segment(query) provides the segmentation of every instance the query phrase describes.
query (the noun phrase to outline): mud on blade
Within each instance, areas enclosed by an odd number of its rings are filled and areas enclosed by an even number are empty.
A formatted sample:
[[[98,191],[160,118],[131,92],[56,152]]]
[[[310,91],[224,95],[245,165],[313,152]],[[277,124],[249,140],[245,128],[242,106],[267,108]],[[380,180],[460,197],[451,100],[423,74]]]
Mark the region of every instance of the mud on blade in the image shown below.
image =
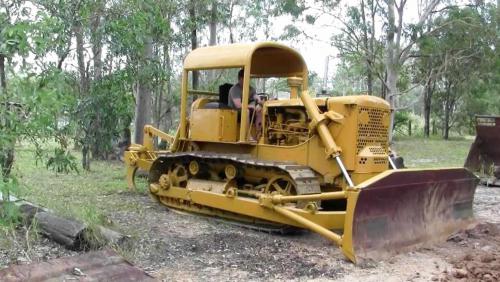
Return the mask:
[[[448,236],[456,231],[469,225],[473,219],[472,207],[475,190],[478,180],[471,172],[462,168],[452,168],[448,169],[406,170],[398,170],[388,171],[359,185],[360,190],[354,211],[352,222],[352,244],[356,260],[369,258],[374,259],[397,253],[428,242],[443,240]]]

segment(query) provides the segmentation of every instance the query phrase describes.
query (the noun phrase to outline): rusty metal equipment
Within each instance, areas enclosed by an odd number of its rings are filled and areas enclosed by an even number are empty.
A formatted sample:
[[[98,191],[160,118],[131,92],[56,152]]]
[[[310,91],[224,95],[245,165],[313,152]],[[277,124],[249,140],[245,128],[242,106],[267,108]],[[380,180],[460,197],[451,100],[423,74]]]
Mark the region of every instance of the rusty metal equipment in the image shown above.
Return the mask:
[[[294,50],[276,43],[266,42],[254,44],[208,47],[195,49],[185,58],[182,79],[179,129],[168,151],[155,151],[147,137],[145,143],[126,153],[130,163],[149,170],[149,190],[155,199],[168,207],[255,224],[304,228],[318,233],[337,244],[348,258],[354,262],[396,253],[423,243],[443,238],[472,222],[472,205],[477,178],[465,168],[420,169],[397,169],[391,158],[388,138],[391,108],[385,100],[371,96],[353,96],[312,98],[308,92],[308,71],[302,56]],[[227,106],[227,90],[216,93],[188,90],[188,77],[191,71],[241,67],[244,71],[241,114]],[[291,98],[283,100],[267,100],[262,107],[262,131],[257,142],[248,138],[248,132],[256,129],[246,126],[250,117],[248,104],[250,79],[273,77],[287,79]],[[188,115],[188,96],[191,92],[201,96],[193,102]],[[150,127],[146,127],[146,133],[155,131]]]
[[[476,137],[471,147],[465,162],[465,167],[476,173],[480,176],[482,183],[489,186],[500,186],[500,116],[480,115],[475,117],[476,127]]]
[[[3,282],[44,281],[118,281],[122,282],[141,281],[156,281],[153,277],[133,265],[111,249],[104,249],[106,250],[88,252],[77,256],[64,257],[36,263],[21,265],[12,265],[7,268],[0,271],[0,280]]]

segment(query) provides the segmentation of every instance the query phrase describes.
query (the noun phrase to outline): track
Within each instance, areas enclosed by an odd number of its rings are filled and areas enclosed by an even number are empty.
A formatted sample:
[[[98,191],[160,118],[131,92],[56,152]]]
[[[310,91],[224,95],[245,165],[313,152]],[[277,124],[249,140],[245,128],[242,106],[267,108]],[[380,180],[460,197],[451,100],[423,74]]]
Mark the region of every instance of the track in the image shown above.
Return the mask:
[[[171,153],[158,156],[151,169],[149,182],[156,182],[159,178],[172,164],[179,163],[187,165],[190,161],[194,160],[207,163],[232,164],[243,169],[252,167],[260,169],[273,170],[278,174],[286,174],[295,182],[297,195],[308,194],[321,193],[320,185],[317,176],[309,167],[289,162],[281,162],[257,160],[248,155],[238,154],[224,154],[209,152],[198,151],[194,152],[187,152]]]

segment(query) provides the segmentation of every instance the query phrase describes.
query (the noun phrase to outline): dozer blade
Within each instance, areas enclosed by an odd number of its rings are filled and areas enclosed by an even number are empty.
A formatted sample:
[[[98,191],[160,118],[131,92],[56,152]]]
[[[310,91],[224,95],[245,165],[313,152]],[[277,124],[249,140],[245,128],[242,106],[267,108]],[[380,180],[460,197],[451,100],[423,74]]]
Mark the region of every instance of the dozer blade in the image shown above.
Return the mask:
[[[357,186],[360,189],[352,215],[349,219],[352,223],[352,232],[350,246],[351,250],[347,250],[343,247],[348,256],[353,251],[352,257],[356,260],[383,258],[430,242],[443,240],[453,233],[473,223],[473,214],[472,207],[475,190],[478,180],[472,173],[463,168],[448,168],[443,169],[409,170],[389,170]],[[350,235],[344,233],[344,238]],[[349,229],[348,221],[345,226]]]

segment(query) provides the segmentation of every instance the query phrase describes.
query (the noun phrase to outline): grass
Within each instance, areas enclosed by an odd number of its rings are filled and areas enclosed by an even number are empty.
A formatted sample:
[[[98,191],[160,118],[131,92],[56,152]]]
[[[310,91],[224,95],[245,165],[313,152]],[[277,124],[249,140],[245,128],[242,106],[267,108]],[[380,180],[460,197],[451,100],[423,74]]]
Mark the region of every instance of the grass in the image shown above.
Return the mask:
[[[92,223],[99,221],[100,216],[99,212],[106,204],[102,197],[95,197],[98,195],[111,194],[125,189],[126,185],[123,181],[123,167],[118,163],[92,162],[92,172],[81,171],[79,174],[74,173],[57,175],[53,172],[49,171],[42,165],[35,165],[33,159],[33,151],[21,148],[16,151],[16,173],[20,184],[18,196],[27,200],[56,211],[60,214],[79,218]]]
[[[34,150],[26,146],[16,147],[16,156],[13,174],[17,177],[19,184],[14,194],[18,197],[47,208],[62,216],[79,219],[84,222],[91,228],[97,225],[107,226],[111,223],[107,215],[117,211],[128,211],[141,210],[136,204],[118,200],[113,194],[128,191],[125,179],[125,169],[123,163],[116,161],[92,161],[90,172],[83,171],[67,174],[57,174],[52,171],[47,170],[43,164],[36,165],[34,159]],[[0,231],[5,234],[8,232],[9,226],[4,226]],[[139,193],[146,193],[143,184],[139,189]],[[2,238],[0,238],[0,247],[2,244]]]
[[[451,167],[461,167],[463,166],[470,147],[473,141],[473,137],[469,136],[467,137],[455,138],[448,140],[433,138],[428,139],[424,138],[416,138],[402,137],[396,138],[394,143],[393,148],[398,154],[404,158],[405,166],[415,168]]]

